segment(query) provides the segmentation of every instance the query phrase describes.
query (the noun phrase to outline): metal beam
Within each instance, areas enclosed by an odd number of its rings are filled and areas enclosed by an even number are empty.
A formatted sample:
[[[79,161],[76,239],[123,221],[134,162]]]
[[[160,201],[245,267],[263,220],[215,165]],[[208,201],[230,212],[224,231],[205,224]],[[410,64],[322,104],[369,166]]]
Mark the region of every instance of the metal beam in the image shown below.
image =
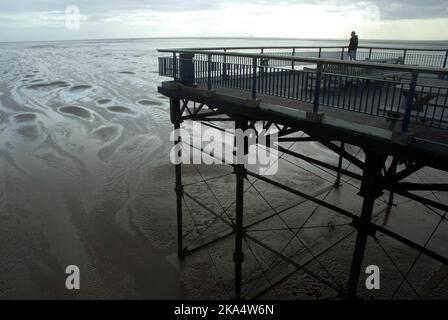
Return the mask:
[[[341,290],[338,286],[324,279],[317,274],[309,270],[303,265],[300,264],[296,262],[292,259],[272,248],[261,241],[252,236],[248,234],[244,236],[257,244],[263,248],[269,251],[277,256],[283,260],[289,263],[294,266],[298,269],[304,272],[314,278],[318,280],[339,293]]]
[[[413,190],[418,191],[448,191],[448,184],[433,184],[427,183],[429,184],[417,183],[412,183],[402,182],[404,183],[399,183],[398,186],[401,190],[405,190],[409,191]]]
[[[207,211],[211,214],[216,218],[220,220],[225,224],[232,228],[234,228],[234,225],[230,222],[228,221],[219,214],[215,212],[200,201],[191,195],[186,191],[184,191],[183,194],[193,201],[201,207]]]
[[[177,216],[177,234],[178,256],[183,258],[183,224],[182,201],[183,196],[182,175],[182,164],[180,163],[175,166],[175,184]],[[181,121],[181,114],[180,99],[170,98],[170,105],[171,121],[173,122],[175,130],[179,130]],[[181,142],[180,140],[174,142],[175,148],[180,146]],[[179,152],[182,152],[181,148],[179,148]]]
[[[338,167],[336,180],[335,182],[335,186],[340,187],[341,175],[345,170],[342,169],[343,156],[341,155],[339,155]],[[341,142],[341,148],[344,152],[345,150],[345,146],[344,142]]]
[[[393,174],[393,171],[391,171],[391,174],[386,175],[386,177],[385,181],[386,185],[391,185],[395,184],[411,175],[425,167],[425,165],[421,163],[415,163],[397,173]]]
[[[381,226],[375,226],[376,230],[412,248],[428,256],[429,257],[446,265],[448,265],[448,259],[420,245],[419,245],[412,241],[383,227]]]
[[[224,114],[223,112],[219,111],[211,111],[213,112],[209,112],[195,113],[194,114],[182,117],[182,120],[201,120],[206,118],[207,117],[215,116]]]
[[[285,153],[292,156],[303,160],[314,164],[334,171],[343,173],[348,176],[357,179],[361,180],[362,177],[358,174],[352,172],[335,166],[307,156],[302,155],[298,153],[285,148],[280,146],[278,146],[278,151]]]
[[[355,299],[365,250],[367,239],[371,229],[371,220],[375,199],[379,197],[380,193],[380,189],[381,171],[384,165],[385,157],[377,154],[371,150],[366,151],[366,163],[361,188],[361,194],[364,198],[361,214],[358,220],[358,232],[354,250],[347,288],[346,297],[348,299]]]
[[[355,215],[345,210],[309,195],[306,194],[287,186],[261,175],[248,171],[247,170],[247,175],[251,176],[282,189],[291,193],[297,195],[317,204],[339,213],[343,215],[352,219],[356,217]]]
[[[244,254],[242,249],[242,245],[244,233],[243,221],[244,199],[244,190],[245,168],[244,163],[237,163],[243,160],[237,158],[237,162],[235,166],[236,182],[236,199],[235,222],[235,249],[233,257],[235,265],[235,275],[234,279],[235,291],[235,300],[241,300],[242,266],[244,259]],[[242,118],[238,118],[235,122],[235,130],[241,129],[244,132],[247,128],[248,124],[246,119]],[[243,153],[246,154],[246,146],[243,142],[243,146],[235,140],[235,150],[238,155],[238,148],[243,148]]]
[[[333,144],[333,143],[319,139],[319,143],[323,144],[325,146],[329,149],[341,156],[362,170],[364,169],[364,164],[363,162],[340,147]]]

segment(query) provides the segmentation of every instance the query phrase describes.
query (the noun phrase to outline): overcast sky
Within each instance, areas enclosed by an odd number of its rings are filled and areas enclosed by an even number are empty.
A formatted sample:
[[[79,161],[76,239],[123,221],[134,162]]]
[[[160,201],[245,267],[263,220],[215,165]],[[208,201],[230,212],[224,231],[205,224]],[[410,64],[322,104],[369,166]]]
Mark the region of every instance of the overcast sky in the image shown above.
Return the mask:
[[[224,0],[220,1],[206,0],[84,0],[14,0],[0,2],[0,41],[45,40],[57,40],[111,38],[211,36],[321,38],[346,38],[350,31],[355,30],[365,39],[435,40],[448,40],[448,0],[374,0],[370,1],[338,0],[323,1],[319,0]],[[80,16],[79,29],[74,21],[72,13],[77,11],[66,11],[68,5],[70,9],[79,8]]]

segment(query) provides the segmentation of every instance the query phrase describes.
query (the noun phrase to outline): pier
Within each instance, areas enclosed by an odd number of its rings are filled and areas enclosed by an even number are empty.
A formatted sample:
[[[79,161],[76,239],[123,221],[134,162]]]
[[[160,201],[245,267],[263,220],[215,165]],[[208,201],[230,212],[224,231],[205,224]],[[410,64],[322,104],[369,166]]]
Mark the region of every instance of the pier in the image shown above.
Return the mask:
[[[182,163],[175,166],[176,183],[178,256],[184,257],[217,242],[233,237],[234,245],[233,256],[234,272],[233,299],[258,298],[300,270],[333,291],[336,298],[356,299],[365,260],[368,255],[366,248],[368,240],[373,240],[391,258],[378,236],[390,238],[440,264],[440,273],[447,274],[448,256],[427,246],[441,224],[445,224],[448,207],[441,197],[426,197],[421,192],[443,193],[448,191],[448,184],[441,182],[426,182],[406,179],[426,168],[448,172],[448,50],[427,50],[396,48],[359,48],[358,61],[347,61],[347,47],[244,47],[238,48],[195,48],[159,50],[159,75],[172,78],[159,86],[158,91],[170,99],[171,120],[175,129],[179,129],[183,121],[194,121],[221,131],[231,123],[234,129],[277,130],[279,153],[322,169],[334,178],[331,185],[318,190],[302,190],[273,176],[265,176],[250,170],[242,164],[232,164],[235,188],[233,213],[218,202],[218,210],[201,199],[202,194],[189,191],[182,181]],[[298,197],[289,208],[296,208],[310,203],[342,217],[351,230],[332,242],[310,248],[299,235],[305,224],[293,227],[281,216],[288,208],[280,209],[267,200],[263,191],[256,190],[269,206],[272,212],[246,219],[244,203],[247,189],[254,188],[254,181],[260,181]],[[388,227],[386,219],[395,212],[394,201],[397,196],[434,210],[438,223],[425,241],[416,241],[413,237]],[[267,267],[260,263],[260,276],[266,283],[253,292],[244,291],[242,271],[247,253],[242,249],[245,242],[249,248],[255,246],[275,256],[289,266],[274,272],[275,276],[267,276],[272,265]],[[189,208],[187,200],[202,208],[227,228],[193,247],[185,244],[184,214]],[[353,234],[355,238],[346,283],[337,282],[318,259]],[[253,228],[274,218],[284,224],[281,230],[289,232],[290,240],[299,243],[295,255],[274,247],[256,235]],[[331,188],[339,188],[346,181],[353,181],[353,196],[363,200],[359,211],[350,210],[336,201],[329,200],[322,196]],[[335,164],[300,152],[300,148],[290,146],[314,142],[339,158]],[[409,270],[403,270],[393,262],[402,278],[400,282],[409,286],[419,298],[422,291],[413,287],[408,280]],[[386,199],[383,224],[374,220],[380,198]],[[431,277],[423,290],[431,290],[437,283],[436,277]],[[327,275],[323,276],[310,266],[317,262]],[[202,179],[213,196],[220,190],[211,190],[206,179]],[[357,153],[351,152],[351,147],[357,148]]]

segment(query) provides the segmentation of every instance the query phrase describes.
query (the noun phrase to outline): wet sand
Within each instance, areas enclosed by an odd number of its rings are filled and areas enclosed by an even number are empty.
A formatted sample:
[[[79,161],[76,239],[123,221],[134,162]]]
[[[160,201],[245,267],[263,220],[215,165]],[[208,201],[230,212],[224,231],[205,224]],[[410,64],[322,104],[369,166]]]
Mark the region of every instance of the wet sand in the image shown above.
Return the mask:
[[[229,238],[180,261],[176,255],[174,169],[169,160],[171,126],[167,99],[157,94],[156,87],[164,79],[157,76],[157,43],[145,44],[106,43],[59,43],[39,47],[23,45],[2,47],[0,74],[0,263],[0,299],[19,298],[95,298],[100,299],[231,298],[233,238]],[[252,229],[251,234],[279,249],[291,239],[289,231],[271,231],[284,228],[284,221],[295,226],[305,223],[309,228],[301,233],[302,244],[296,240],[285,251],[303,262],[311,256],[303,243],[314,252],[353,231],[346,219],[308,203],[286,210],[301,199],[259,182],[247,192],[245,207],[247,223],[272,212],[271,203],[276,210],[286,209],[281,219],[275,218]],[[227,207],[230,216],[234,210],[234,179],[228,167],[189,166],[184,169],[184,183],[200,182],[199,170],[205,179],[216,177],[208,184],[200,183],[185,187],[192,193],[201,194],[200,199],[215,209]],[[438,217],[429,209],[398,197],[387,223],[392,229],[423,244],[438,222]],[[300,190],[312,193],[330,186],[335,179],[332,175],[296,159],[286,157],[276,178]],[[263,297],[309,299],[331,297],[332,293],[300,272]],[[213,218],[192,202],[188,202],[194,218],[185,211],[186,244],[199,245],[202,239],[194,229],[204,230],[203,239],[227,231],[221,223],[212,224]],[[321,261],[342,284],[346,281],[354,238],[353,233],[346,241],[323,257]],[[362,290],[364,297],[380,298],[389,294],[401,279],[400,275],[376,244],[370,242],[367,262],[384,266],[385,291],[375,294]],[[361,198],[356,195],[358,184],[345,178],[340,189],[330,188],[319,196],[354,212],[360,212]],[[273,261],[273,256],[250,243],[245,245],[246,257],[244,271],[245,279],[260,274],[260,264],[267,268]],[[418,288],[439,269],[440,265],[422,257],[412,272],[413,283]],[[382,239],[402,267],[406,270],[417,253],[387,239]],[[448,227],[444,220],[427,246],[447,257]],[[79,265],[81,272],[81,291],[65,290],[65,267],[71,264]],[[337,156],[314,143],[305,143],[299,151],[321,160],[337,163]],[[447,176],[429,169],[410,180],[448,181]],[[426,297],[448,298],[447,279]],[[377,223],[384,221],[386,194],[377,203]],[[270,281],[288,268],[280,264],[268,274]],[[413,298],[412,290],[405,286],[396,297]],[[248,291],[255,291],[263,281],[254,280],[249,283]],[[446,200],[443,193],[428,193],[424,196]],[[326,272],[318,263],[309,267],[325,276]],[[357,155],[356,147],[349,150]],[[267,199],[260,198],[259,190]]]
[[[173,251],[172,213],[173,208],[172,171],[165,156],[169,149],[169,116],[165,98],[154,97],[156,84],[160,80],[153,72],[155,60],[154,50],[140,49],[142,57],[138,58],[117,47],[98,49],[94,47],[63,46],[56,48],[6,48],[1,54],[0,85],[0,240],[0,298],[178,298],[184,295],[178,271],[167,258]],[[65,289],[65,267],[71,264],[78,265],[81,271],[81,290],[74,292]],[[164,173],[164,185],[159,184],[160,172]]]

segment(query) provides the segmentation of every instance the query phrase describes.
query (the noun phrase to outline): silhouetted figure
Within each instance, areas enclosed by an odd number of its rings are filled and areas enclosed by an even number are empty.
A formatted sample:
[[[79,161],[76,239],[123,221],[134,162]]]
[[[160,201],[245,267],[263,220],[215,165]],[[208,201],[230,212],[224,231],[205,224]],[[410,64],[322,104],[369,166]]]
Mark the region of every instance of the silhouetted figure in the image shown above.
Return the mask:
[[[356,55],[358,47],[358,36],[357,36],[355,31],[352,31],[350,41],[348,50],[348,54],[350,58],[350,60],[356,60]]]

